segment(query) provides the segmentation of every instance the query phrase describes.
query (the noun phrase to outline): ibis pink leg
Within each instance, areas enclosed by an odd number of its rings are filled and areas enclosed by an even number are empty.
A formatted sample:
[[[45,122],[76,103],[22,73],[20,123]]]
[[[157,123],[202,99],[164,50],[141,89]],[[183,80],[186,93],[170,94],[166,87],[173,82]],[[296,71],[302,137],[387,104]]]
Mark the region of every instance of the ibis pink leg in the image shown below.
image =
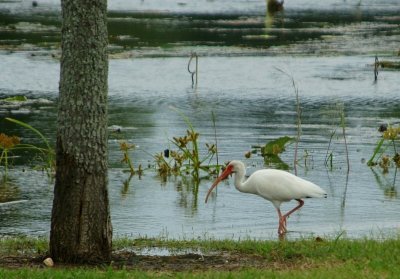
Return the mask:
[[[288,217],[294,212],[299,209],[304,205],[304,201],[300,199],[297,199],[295,200],[299,202],[299,205],[294,208],[284,215],[283,216],[279,208],[277,208],[278,215],[279,217],[279,221],[278,234],[281,236],[287,232],[286,226],[287,220]]]
[[[286,221],[280,210],[280,208],[276,208],[278,213],[279,219],[278,234],[281,236],[287,232],[286,227]]]
[[[285,218],[285,224],[286,222],[286,218],[294,212],[299,209],[304,205],[304,201],[300,199],[297,199],[295,200],[299,202],[299,205],[294,208],[290,211],[284,215],[283,216],[284,220]]]

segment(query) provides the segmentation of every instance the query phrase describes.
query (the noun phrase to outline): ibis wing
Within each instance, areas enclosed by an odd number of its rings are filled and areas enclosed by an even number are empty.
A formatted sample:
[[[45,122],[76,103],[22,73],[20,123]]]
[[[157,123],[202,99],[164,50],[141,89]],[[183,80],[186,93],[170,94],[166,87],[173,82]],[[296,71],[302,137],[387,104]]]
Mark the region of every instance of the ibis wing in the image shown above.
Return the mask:
[[[261,196],[270,201],[289,201],[293,199],[309,198],[313,197],[318,198],[326,197],[326,192],[315,184],[311,182],[296,176],[288,172],[279,170],[269,169],[265,170],[260,170],[254,173],[245,183],[253,185],[253,193]]]

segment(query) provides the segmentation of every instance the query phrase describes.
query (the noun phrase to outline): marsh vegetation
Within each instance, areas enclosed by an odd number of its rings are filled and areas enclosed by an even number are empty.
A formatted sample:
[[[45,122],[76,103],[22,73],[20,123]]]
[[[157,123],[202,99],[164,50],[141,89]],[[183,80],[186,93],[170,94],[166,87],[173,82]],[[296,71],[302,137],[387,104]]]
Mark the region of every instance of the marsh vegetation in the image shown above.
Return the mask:
[[[284,168],[317,183],[327,191],[330,198],[324,202],[316,202],[291,220],[294,231],[289,232],[289,238],[320,235],[331,235],[343,230],[347,236],[359,238],[378,230],[389,234],[395,231],[400,207],[397,173],[398,133],[389,133],[399,125],[398,69],[386,67],[383,61],[398,61],[398,6],[386,2],[364,1],[361,5],[340,1],[312,1],[312,8],[299,3],[288,3],[283,12],[272,15],[266,13],[264,0],[253,4],[243,0],[227,5],[227,1],[202,1],[200,6],[161,1],[144,1],[140,7],[132,7],[133,1],[110,1],[109,21],[110,45],[109,107],[109,184],[114,231],[117,236],[134,235],[185,237],[194,238],[205,235],[221,238],[231,237],[235,239],[251,236],[258,239],[275,239],[275,212],[264,201],[238,195],[228,181],[218,190],[224,193],[207,206],[201,203],[215,173],[229,160],[237,159],[246,161],[249,173],[264,167]],[[54,153],[44,151],[55,144],[55,125],[59,72],[59,9],[55,0],[36,7],[16,1],[0,1],[0,69],[0,99],[22,97],[0,103],[0,133],[42,149],[19,152],[2,147],[1,173],[7,169],[8,184],[0,186],[4,203],[0,205],[1,234],[47,235],[54,180],[41,170],[55,168],[47,156]],[[7,116],[37,129],[46,140],[30,129],[6,120]],[[381,63],[376,83],[374,77],[374,61],[376,55]],[[382,124],[390,128],[386,133],[377,131]],[[315,230],[310,231],[310,224],[319,224]],[[196,68],[194,51],[199,59]],[[125,5],[132,8],[127,13]],[[15,105],[20,100],[25,105]]]

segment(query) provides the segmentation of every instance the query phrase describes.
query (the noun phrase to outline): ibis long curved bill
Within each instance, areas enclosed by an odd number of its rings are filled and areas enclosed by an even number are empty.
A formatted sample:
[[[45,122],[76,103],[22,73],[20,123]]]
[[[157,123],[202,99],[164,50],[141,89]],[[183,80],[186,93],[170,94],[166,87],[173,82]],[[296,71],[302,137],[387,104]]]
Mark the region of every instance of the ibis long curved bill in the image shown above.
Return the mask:
[[[214,188],[216,188],[219,183],[223,180],[227,178],[231,173],[232,175],[233,170],[233,166],[229,165],[228,165],[221,175],[215,180],[211,187],[208,191],[205,201],[206,204],[207,202],[209,197]]]

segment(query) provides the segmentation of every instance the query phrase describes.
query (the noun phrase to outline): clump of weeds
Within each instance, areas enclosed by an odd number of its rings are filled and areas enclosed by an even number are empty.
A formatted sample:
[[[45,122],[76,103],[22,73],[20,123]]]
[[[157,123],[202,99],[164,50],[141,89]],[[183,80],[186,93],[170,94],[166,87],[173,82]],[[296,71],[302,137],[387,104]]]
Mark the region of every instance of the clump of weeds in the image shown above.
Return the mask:
[[[201,152],[199,145],[200,145],[199,141],[200,135],[195,129],[187,117],[182,114],[182,116],[188,126],[188,128],[185,135],[175,137],[170,141],[174,148],[172,149],[165,149],[164,151],[154,155],[156,166],[158,173],[161,177],[165,178],[171,175],[188,175],[192,176],[194,180],[199,181],[201,172],[204,172],[210,175],[218,174],[221,166],[218,163],[214,164],[212,163],[214,158],[217,158],[218,152],[217,143],[205,143],[205,152]]]
[[[382,132],[382,137],[377,143],[374,150],[373,154],[367,163],[367,165],[371,167],[379,165],[382,169],[383,173],[388,173],[390,167],[395,166],[393,167],[400,168],[400,155],[397,151],[397,145],[400,139],[399,137],[400,133],[400,126],[395,127],[393,126],[385,126],[384,128],[379,130]]]

